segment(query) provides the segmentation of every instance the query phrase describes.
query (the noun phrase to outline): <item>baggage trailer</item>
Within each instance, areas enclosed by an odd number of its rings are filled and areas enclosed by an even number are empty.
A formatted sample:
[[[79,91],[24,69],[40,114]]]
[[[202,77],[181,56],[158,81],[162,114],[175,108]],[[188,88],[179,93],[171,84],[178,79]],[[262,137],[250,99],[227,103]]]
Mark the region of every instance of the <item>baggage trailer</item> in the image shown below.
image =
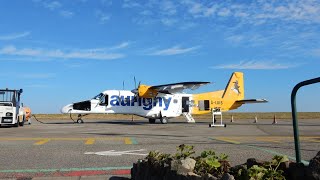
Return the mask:
[[[0,125],[11,125],[15,127],[23,126],[26,121],[26,114],[24,109],[20,104],[20,97],[23,91],[22,89],[18,90],[2,89],[0,89]]]

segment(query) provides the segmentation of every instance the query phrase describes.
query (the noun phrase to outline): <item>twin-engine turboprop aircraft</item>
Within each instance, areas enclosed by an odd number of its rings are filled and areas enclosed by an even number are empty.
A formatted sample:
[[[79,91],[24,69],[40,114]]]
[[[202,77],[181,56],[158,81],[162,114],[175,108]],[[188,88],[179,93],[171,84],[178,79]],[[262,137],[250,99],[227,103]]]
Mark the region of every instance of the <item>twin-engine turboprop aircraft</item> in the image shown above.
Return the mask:
[[[98,113],[105,114],[130,114],[148,118],[150,123],[155,123],[156,119],[159,119],[162,124],[166,124],[169,118],[173,118],[181,115],[185,116],[188,122],[195,122],[192,115],[197,114],[203,114],[215,112],[222,112],[235,109],[246,103],[255,103],[268,102],[264,99],[244,99],[244,86],[243,73],[239,72],[234,72],[231,77],[225,89],[217,91],[198,94],[185,94],[181,92],[186,89],[190,89],[194,90],[211,82],[185,82],[153,86],[141,85],[139,84],[138,88],[131,91],[125,90],[107,90],[99,94],[90,100],[75,103],[67,105],[61,109],[62,113],[78,114],[77,122],[83,124],[82,115]]]

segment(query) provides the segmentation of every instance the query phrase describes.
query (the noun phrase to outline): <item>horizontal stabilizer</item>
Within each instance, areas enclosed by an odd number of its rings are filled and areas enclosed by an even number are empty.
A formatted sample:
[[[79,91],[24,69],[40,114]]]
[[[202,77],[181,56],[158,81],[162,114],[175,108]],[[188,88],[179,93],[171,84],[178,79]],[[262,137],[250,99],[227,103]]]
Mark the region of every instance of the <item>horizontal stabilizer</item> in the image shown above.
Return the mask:
[[[265,103],[269,102],[265,99],[245,99],[243,100],[239,100],[235,102],[238,103],[245,104],[254,103]]]

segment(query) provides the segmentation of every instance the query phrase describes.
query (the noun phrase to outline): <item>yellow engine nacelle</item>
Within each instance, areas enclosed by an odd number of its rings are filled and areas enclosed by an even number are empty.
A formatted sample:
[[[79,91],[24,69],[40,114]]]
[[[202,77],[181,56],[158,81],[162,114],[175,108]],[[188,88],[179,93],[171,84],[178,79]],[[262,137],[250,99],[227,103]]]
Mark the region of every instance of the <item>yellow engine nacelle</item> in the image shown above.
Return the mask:
[[[156,97],[156,96],[158,93],[158,91],[150,88],[151,86],[144,85],[140,85],[138,88],[138,95],[139,97],[148,98],[152,98]]]

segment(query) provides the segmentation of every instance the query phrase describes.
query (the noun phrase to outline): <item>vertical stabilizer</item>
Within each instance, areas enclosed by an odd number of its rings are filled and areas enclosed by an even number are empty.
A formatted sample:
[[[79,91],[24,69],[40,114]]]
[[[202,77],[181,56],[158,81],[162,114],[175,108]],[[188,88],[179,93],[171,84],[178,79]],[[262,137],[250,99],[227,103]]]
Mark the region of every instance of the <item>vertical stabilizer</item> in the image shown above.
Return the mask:
[[[235,101],[244,99],[244,84],[243,73],[241,72],[234,72],[231,76],[224,92],[222,98],[225,100],[233,100]]]

